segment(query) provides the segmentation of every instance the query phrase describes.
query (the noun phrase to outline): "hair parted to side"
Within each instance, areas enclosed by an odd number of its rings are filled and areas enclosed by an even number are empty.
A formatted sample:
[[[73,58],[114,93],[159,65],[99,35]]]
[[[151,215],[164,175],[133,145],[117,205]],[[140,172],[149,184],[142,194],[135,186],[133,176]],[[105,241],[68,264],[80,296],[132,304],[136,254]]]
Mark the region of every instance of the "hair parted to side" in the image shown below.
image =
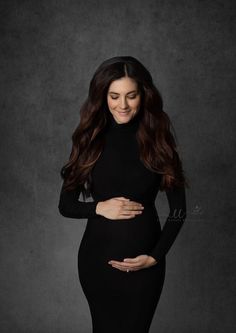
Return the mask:
[[[139,91],[141,95],[140,120],[137,135],[137,139],[139,146],[140,158],[144,164],[149,170],[162,174],[162,178],[160,186],[161,191],[171,188],[173,185],[190,187],[184,173],[177,144],[177,140],[174,128],[168,115],[163,110],[163,101],[160,93],[155,86],[150,73],[136,58],[129,56],[117,56],[104,61],[96,70],[90,82],[88,96],[80,108],[80,120],[79,124],[72,135],[72,147],[69,160],[62,168],[60,172],[61,176],[64,180],[63,189],[68,191],[74,189],[79,186],[84,198],[91,195],[91,188],[92,184],[91,171],[99,157],[103,149],[104,141],[104,134],[108,120],[108,115],[109,111],[107,103],[107,93],[111,82],[126,76],[134,79],[137,83]]]

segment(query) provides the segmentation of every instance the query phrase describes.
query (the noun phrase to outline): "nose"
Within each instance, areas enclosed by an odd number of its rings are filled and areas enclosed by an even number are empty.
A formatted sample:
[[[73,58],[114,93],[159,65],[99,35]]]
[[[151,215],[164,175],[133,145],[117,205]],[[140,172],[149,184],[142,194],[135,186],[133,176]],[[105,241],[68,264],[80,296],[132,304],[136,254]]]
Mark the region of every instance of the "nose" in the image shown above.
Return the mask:
[[[120,108],[125,110],[126,108],[127,110],[128,104],[126,98],[122,98],[120,104]]]

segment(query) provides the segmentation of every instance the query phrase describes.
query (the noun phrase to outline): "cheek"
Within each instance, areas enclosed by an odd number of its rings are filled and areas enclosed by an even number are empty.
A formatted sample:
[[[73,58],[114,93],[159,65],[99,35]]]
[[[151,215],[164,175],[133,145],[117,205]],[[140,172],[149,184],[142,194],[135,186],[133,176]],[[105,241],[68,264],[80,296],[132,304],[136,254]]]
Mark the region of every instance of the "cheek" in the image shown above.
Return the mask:
[[[131,100],[130,104],[132,108],[136,108],[139,107],[140,103],[140,99],[136,99],[138,100],[132,101]]]
[[[114,108],[116,107],[118,103],[117,100],[113,100],[109,99],[107,100],[109,108],[113,109]]]

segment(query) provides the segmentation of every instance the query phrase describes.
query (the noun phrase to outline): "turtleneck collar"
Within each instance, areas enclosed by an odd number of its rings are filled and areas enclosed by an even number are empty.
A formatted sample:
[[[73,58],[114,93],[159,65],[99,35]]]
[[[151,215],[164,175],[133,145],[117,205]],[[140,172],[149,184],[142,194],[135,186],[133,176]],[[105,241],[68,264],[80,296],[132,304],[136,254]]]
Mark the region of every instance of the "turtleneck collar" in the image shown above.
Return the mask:
[[[133,131],[137,130],[139,123],[139,114],[137,114],[127,122],[125,123],[117,123],[113,116],[111,112],[109,112],[108,115],[109,128],[113,129],[111,130],[122,131]]]

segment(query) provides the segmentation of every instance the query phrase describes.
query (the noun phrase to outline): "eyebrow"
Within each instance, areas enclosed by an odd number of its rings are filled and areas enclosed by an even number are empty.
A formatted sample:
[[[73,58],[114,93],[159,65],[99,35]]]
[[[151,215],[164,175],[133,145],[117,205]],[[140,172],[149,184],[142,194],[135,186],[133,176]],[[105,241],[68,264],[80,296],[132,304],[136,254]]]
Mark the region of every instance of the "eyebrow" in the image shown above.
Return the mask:
[[[111,94],[115,94],[119,95],[119,93],[114,92],[110,91],[109,93]],[[129,92],[126,94],[134,93],[132,92],[137,92],[137,90],[134,90]]]

